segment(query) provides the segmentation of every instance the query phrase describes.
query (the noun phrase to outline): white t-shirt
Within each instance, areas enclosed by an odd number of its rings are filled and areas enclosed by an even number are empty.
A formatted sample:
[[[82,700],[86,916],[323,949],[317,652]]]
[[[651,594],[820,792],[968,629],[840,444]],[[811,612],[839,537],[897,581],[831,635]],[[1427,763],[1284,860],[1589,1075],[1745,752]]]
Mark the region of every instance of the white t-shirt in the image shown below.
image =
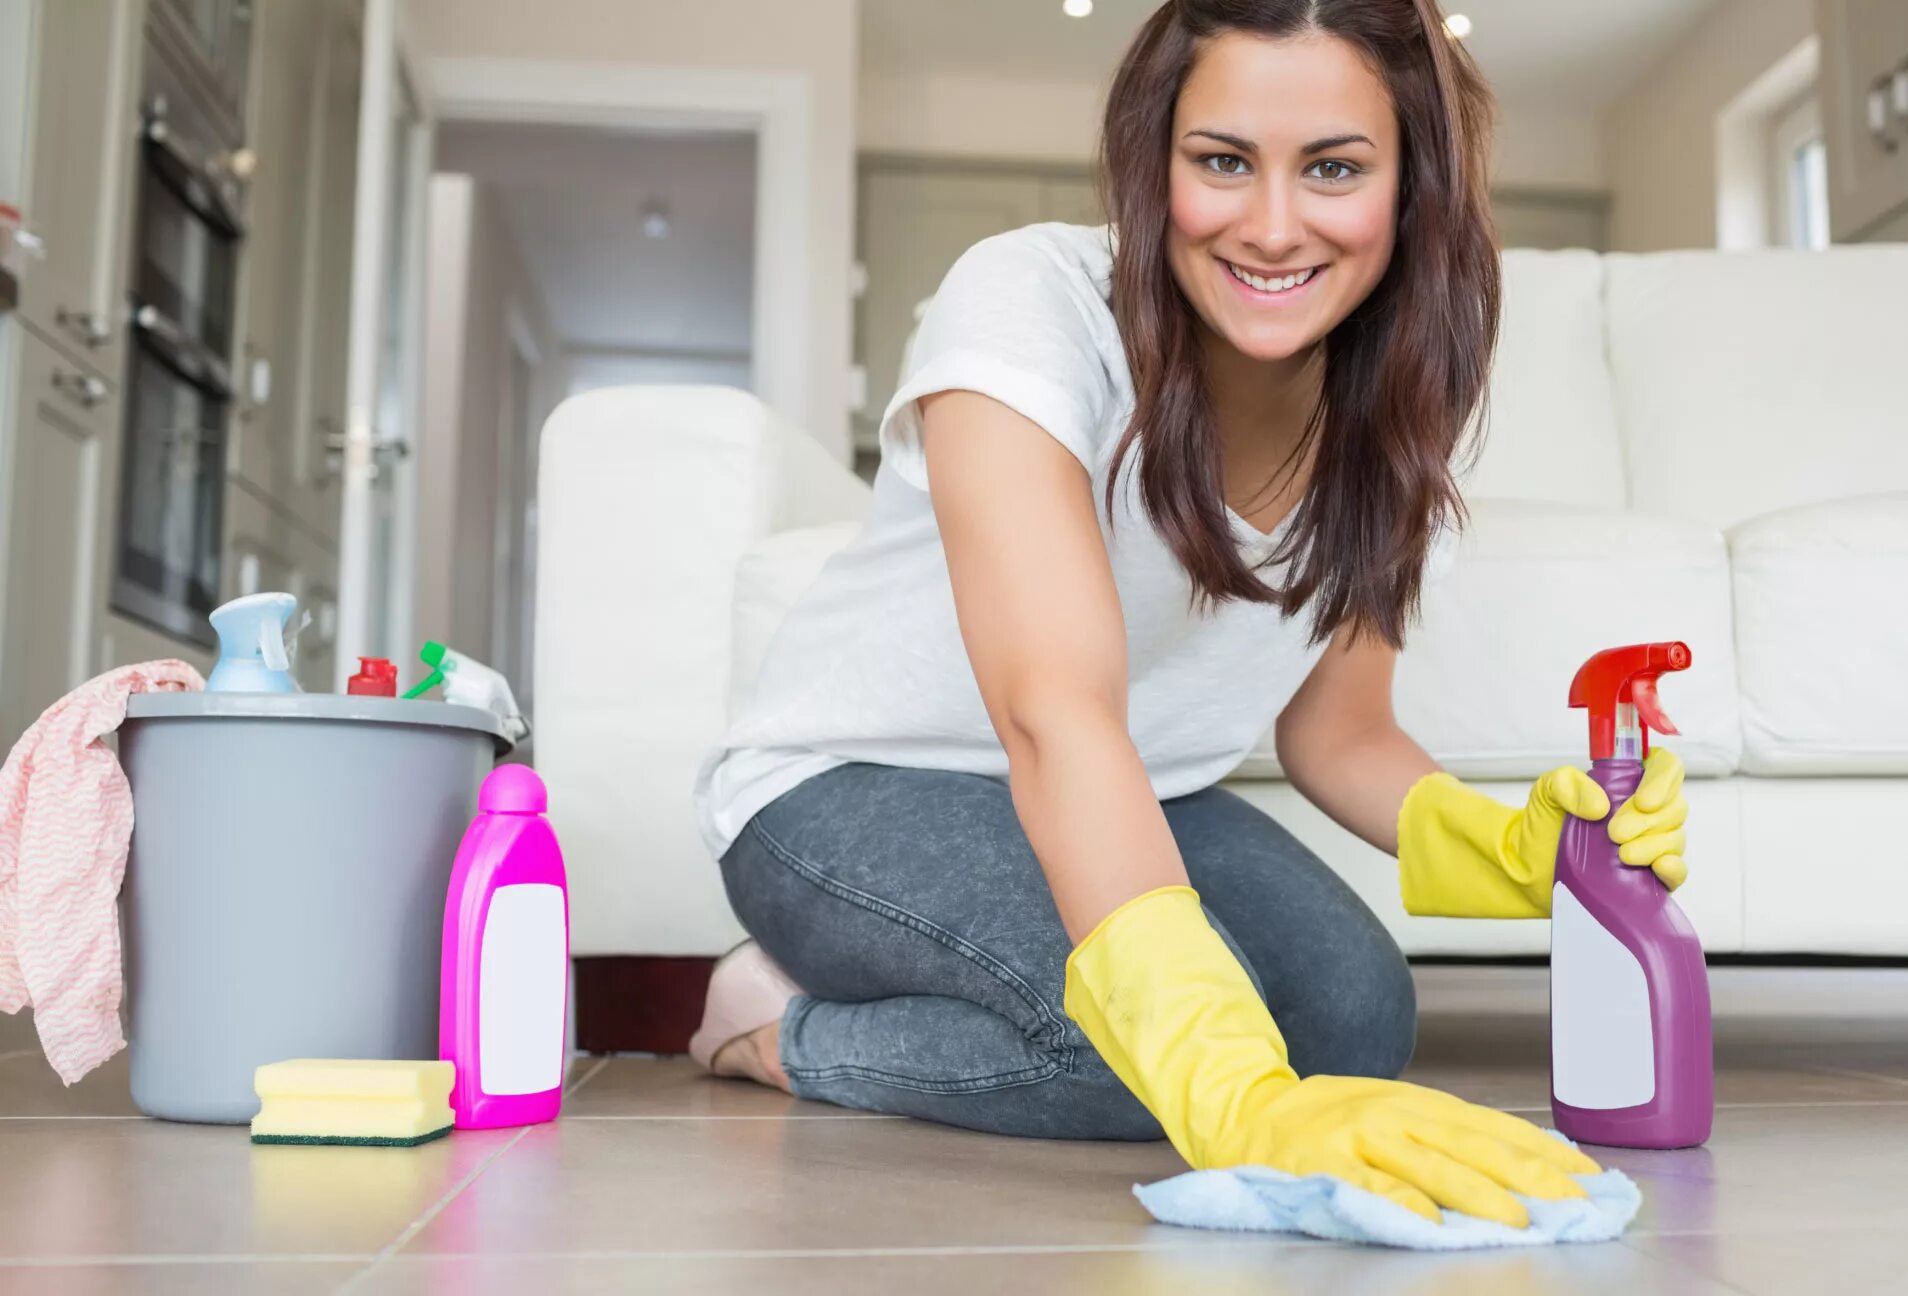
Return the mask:
[[[864,529],[828,563],[773,636],[751,700],[698,769],[694,793],[699,826],[713,858],[720,858],[756,811],[811,776],[856,761],[1007,777],[1007,758],[989,719],[959,631],[946,560],[929,495],[918,401],[954,388],[982,393],[1021,413],[1056,439],[1088,469],[1123,616],[1129,663],[1128,729],[1160,800],[1201,790],[1228,776],[1267,732],[1323,651],[1307,644],[1309,610],[1287,618],[1271,605],[1230,602],[1205,615],[1189,610],[1190,581],[1143,511],[1137,471],[1143,450],[1136,445],[1122,466],[1116,530],[1109,532],[1104,495],[1110,459],[1133,410],[1131,379],[1108,300],[1112,258],[1108,229],[1044,223],[986,239],[966,252],[947,274],[918,330],[879,433],[882,456]],[[1253,564],[1270,552],[1290,520],[1268,536],[1227,510],[1242,555]],[[1268,566],[1260,578],[1277,585],[1283,569]],[[1434,568],[1446,560],[1441,536]]]

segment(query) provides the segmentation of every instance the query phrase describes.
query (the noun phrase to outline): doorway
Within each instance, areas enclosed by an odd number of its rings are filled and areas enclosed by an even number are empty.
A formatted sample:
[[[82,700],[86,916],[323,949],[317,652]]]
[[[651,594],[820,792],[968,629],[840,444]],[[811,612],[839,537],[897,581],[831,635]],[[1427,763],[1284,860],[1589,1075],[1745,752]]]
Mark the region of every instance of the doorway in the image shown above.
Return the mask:
[[[438,126],[430,199],[416,601],[419,637],[441,640],[503,672],[527,714],[534,694],[538,441],[543,424],[560,400],[598,387],[634,384],[719,384],[754,390],[759,377],[754,348],[757,140],[750,132],[618,129],[539,123],[447,122]]]

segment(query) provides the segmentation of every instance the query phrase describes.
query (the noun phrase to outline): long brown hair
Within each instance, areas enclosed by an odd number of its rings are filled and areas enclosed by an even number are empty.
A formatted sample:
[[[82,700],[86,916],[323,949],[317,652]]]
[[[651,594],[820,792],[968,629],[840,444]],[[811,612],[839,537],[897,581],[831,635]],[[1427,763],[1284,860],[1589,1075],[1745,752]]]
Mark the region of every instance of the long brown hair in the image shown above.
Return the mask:
[[[1436,0],[1169,0],[1143,26],[1112,84],[1104,121],[1101,174],[1106,208],[1116,230],[1111,302],[1134,383],[1135,410],[1113,457],[1106,489],[1110,517],[1122,461],[1137,442],[1143,449],[1139,481],[1147,514],[1188,573],[1199,605],[1238,599],[1277,605],[1289,614],[1311,605],[1313,643],[1325,642],[1342,623],[1398,648],[1417,611],[1423,569],[1434,530],[1465,520],[1452,466],[1465,426],[1482,409],[1500,319],[1501,269],[1486,183],[1492,96],[1467,52],[1446,33]],[[1314,470],[1283,538],[1259,565],[1290,563],[1281,589],[1259,578],[1236,550],[1224,504],[1220,446],[1194,310],[1179,291],[1166,256],[1171,138],[1176,103],[1203,40],[1235,30],[1274,38],[1324,33],[1354,45],[1386,84],[1401,125],[1401,171],[1392,262],[1373,292],[1327,336],[1321,397],[1287,466],[1302,462],[1316,438]]]

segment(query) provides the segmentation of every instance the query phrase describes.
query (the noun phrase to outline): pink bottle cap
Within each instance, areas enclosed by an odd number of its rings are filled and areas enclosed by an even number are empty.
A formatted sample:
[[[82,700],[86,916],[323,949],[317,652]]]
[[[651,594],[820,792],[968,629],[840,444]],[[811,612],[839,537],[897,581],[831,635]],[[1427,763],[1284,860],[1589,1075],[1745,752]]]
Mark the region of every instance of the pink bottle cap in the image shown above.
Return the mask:
[[[485,779],[480,790],[479,810],[486,813],[541,814],[547,812],[547,794],[545,786],[537,774],[528,766],[521,764],[507,764],[496,767]]]

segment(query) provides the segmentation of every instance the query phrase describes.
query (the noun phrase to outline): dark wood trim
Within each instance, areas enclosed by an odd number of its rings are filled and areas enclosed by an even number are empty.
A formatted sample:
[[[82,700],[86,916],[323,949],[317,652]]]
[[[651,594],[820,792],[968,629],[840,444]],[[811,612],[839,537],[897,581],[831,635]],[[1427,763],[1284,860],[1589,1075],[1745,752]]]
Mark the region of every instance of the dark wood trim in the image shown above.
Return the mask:
[[[643,1052],[672,1054],[686,1052],[689,1039],[699,1025],[709,978],[715,962],[714,957],[598,956],[575,959],[576,1013],[576,1048],[587,1053]]]

